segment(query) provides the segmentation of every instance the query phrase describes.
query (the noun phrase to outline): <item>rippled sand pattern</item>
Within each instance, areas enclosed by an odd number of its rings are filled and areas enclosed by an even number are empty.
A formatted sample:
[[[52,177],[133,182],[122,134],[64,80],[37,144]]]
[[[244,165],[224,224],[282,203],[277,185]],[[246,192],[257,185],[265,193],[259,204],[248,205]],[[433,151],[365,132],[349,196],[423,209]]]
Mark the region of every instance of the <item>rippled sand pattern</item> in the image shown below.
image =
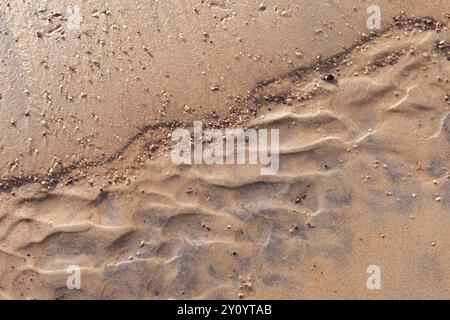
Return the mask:
[[[414,33],[398,30],[362,43],[327,67],[336,78],[332,83],[320,79],[324,69],[301,69],[258,86],[251,98],[261,104],[257,117],[249,126],[281,129],[281,165],[279,175],[260,177],[258,168],[251,166],[173,166],[165,151],[132,174],[127,182],[102,184],[101,178],[66,186],[63,182],[44,194],[27,184],[16,191],[16,195],[3,194],[0,209],[0,293],[3,298],[45,298],[54,299],[103,298],[133,298],[144,299],[199,298],[234,299],[240,294],[245,298],[447,298],[450,292],[450,253],[448,249],[450,220],[450,181],[448,172],[450,155],[450,118],[449,105],[445,98],[450,91],[450,64],[445,51],[437,49],[439,41],[450,41],[449,31],[418,31]],[[379,265],[382,271],[382,290],[370,291],[366,286],[368,265]],[[70,291],[66,287],[68,265],[79,265],[82,269],[82,289]]]

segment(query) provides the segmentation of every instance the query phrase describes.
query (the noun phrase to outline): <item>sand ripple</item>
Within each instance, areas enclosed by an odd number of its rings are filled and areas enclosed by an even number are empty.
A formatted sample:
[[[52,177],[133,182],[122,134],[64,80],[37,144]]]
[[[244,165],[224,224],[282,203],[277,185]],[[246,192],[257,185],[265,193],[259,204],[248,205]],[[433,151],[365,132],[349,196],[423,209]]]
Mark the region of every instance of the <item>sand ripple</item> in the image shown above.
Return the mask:
[[[450,40],[449,32],[427,31],[406,35],[399,31],[388,37],[381,37],[352,50],[347,61],[330,69],[337,79],[335,83],[322,82],[319,72],[312,72],[305,77],[285,76],[260,88],[261,95],[285,93],[283,101],[263,101],[258,116],[249,126],[281,129],[281,166],[278,176],[259,176],[259,169],[251,166],[173,166],[164,154],[131,173],[136,177],[128,182],[104,183],[100,178],[67,186],[61,183],[49,192],[41,193],[29,185],[15,190],[16,196],[0,202],[0,298],[140,298],[145,299],[202,298],[230,299],[241,293],[250,298],[374,298],[377,294],[366,289],[366,268],[374,263],[383,269],[383,298],[446,297],[450,290],[449,277],[450,251],[445,247],[450,239],[450,191],[449,168],[450,155],[449,104],[443,99],[450,91],[448,79],[450,65],[445,56],[435,51],[436,40]],[[67,269],[69,265],[80,265],[82,272],[82,291],[66,289]],[[316,86],[321,92],[307,99],[296,99]],[[395,64],[378,64],[390,54],[395,55]],[[228,9],[219,1],[214,5],[223,10]],[[414,45],[414,55],[408,50]]]

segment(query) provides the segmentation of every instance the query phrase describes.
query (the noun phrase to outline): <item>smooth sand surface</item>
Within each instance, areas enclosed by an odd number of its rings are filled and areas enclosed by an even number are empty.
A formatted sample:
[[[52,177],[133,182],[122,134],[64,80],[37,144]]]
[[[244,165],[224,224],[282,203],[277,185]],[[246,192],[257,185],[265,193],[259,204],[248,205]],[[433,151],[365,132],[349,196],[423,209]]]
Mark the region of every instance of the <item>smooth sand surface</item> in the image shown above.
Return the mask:
[[[450,293],[450,215],[450,30],[450,3],[446,1],[378,1],[383,17],[383,30],[373,33],[366,26],[368,1],[175,1],[71,1],[1,2],[0,12],[0,190],[0,299],[248,299],[307,299],[448,298]],[[258,166],[205,165],[177,166],[170,161],[170,133],[177,127],[190,128],[195,120],[201,120],[209,127],[243,127],[280,129],[280,172],[273,176],[261,176]],[[381,290],[367,290],[367,268],[371,265],[380,266],[382,278]],[[81,291],[66,288],[68,266],[81,266]],[[77,4],[83,16],[78,28],[71,28],[66,6]],[[327,73],[336,77],[332,82],[322,80]]]

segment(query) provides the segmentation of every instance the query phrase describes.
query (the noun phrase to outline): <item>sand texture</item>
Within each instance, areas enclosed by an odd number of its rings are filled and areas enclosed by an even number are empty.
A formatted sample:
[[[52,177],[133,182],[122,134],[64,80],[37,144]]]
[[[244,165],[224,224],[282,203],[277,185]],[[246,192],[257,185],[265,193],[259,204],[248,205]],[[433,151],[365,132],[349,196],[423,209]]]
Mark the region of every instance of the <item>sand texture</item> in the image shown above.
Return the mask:
[[[0,299],[446,299],[450,298],[450,57],[450,1],[379,1],[383,19],[383,29],[372,33],[366,26],[368,1],[232,1],[222,0],[38,1],[1,1],[0,7]],[[276,175],[262,176],[258,165],[174,165],[170,157],[172,131],[179,127],[191,129],[193,121],[202,120],[206,127],[224,128],[233,127],[280,129],[280,169]],[[366,269],[373,264],[381,269],[381,290],[368,290]],[[67,286],[68,266],[81,267],[81,289],[71,291]],[[65,8],[75,4],[82,10],[82,22],[74,28]]]

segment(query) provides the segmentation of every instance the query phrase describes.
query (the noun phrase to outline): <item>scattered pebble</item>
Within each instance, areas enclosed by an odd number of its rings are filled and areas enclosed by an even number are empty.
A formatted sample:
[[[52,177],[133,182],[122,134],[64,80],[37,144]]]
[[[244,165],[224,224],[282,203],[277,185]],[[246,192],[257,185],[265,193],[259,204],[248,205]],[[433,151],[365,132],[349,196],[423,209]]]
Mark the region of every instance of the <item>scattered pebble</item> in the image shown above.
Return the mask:
[[[333,74],[329,74],[322,77],[323,80],[331,82],[331,81],[335,80],[335,76]]]

